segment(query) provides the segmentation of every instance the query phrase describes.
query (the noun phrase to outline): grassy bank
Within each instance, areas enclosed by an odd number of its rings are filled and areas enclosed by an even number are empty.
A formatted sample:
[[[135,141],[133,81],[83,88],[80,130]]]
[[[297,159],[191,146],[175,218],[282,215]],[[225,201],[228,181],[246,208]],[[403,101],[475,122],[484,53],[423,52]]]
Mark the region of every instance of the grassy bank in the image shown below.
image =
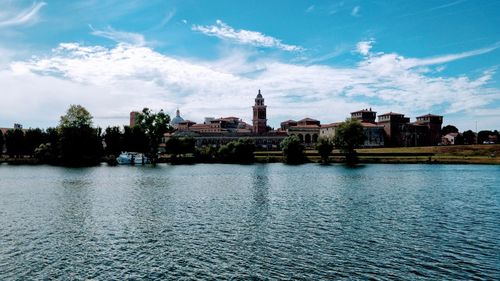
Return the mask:
[[[500,164],[500,144],[492,145],[467,145],[445,146],[411,147],[383,148],[366,148],[357,150],[359,158],[361,163],[432,163],[455,164]],[[255,152],[257,162],[282,162],[282,155],[280,151],[272,151],[268,152]],[[314,150],[308,150],[305,155],[310,162],[320,162],[319,154]],[[343,162],[343,156],[338,150],[334,150],[329,160],[334,163],[338,163]]]

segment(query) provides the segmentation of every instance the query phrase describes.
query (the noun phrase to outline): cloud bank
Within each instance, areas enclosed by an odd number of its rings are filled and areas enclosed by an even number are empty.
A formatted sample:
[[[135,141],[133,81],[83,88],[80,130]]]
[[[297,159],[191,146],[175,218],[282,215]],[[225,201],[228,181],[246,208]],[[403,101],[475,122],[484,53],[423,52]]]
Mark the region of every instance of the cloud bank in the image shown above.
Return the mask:
[[[351,111],[371,107],[379,112],[400,111],[410,116],[431,112],[446,114],[461,112],[488,112],[488,104],[500,100],[500,90],[488,86],[494,70],[489,70],[474,78],[464,76],[454,77],[433,77],[426,71],[416,67],[422,60],[426,65],[461,56],[446,55],[439,58],[427,59],[405,58],[397,54],[371,54],[368,49],[361,49],[368,55],[354,67],[336,67],[321,65],[304,65],[287,63],[273,59],[249,60],[243,53],[231,54],[217,61],[184,60],[159,53],[148,47],[128,44],[119,44],[115,47],[89,46],[73,43],[60,44],[48,57],[10,63],[8,68],[0,71],[0,82],[3,86],[3,98],[0,108],[2,119],[22,121],[27,112],[41,117],[39,121],[54,124],[70,104],[81,104],[87,107],[96,118],[95,123],[104,126],[112,124],[127,124],[128,112],[148,107],[158,110],[162,108],[172,113],[179,106],[184,117],[199,122],[206,116],[239,116],[247,121],[251,120],[251,107],[258,89],[262,89],[268,108],[271,125],[278,126],[281,120],[302,118],[307,116],[319,119],[326,123],[345,119]],[[228,61],[232,61],[231,67],[223,67]],[[240,74],[243,68],[246,74]]]

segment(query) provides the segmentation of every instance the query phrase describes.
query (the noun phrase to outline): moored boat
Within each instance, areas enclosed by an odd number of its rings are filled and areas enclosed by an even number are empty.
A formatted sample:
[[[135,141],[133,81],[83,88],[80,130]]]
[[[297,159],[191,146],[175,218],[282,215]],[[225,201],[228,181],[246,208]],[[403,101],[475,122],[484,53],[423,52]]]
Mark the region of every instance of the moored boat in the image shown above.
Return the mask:
[[[133,152],[123,152],[117,157],[116,161],[117,159],[118,164],[123,165],[140,165],[149,164],[150,162],[149,158],[144,155],[143,153]]]

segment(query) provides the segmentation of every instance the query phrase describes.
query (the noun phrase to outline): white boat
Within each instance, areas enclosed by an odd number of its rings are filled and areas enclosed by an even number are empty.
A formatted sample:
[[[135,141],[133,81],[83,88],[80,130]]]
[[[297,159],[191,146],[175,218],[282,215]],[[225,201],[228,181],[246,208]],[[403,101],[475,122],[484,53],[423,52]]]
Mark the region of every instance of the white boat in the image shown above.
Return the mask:
[[[148,159],[143,153],[133,152],[123,152],[117,157],[116,161],[117,159],[118,164],[123,165],[136,165],[141,164],[139,165],[148,164],[150,163],[149,157]]]

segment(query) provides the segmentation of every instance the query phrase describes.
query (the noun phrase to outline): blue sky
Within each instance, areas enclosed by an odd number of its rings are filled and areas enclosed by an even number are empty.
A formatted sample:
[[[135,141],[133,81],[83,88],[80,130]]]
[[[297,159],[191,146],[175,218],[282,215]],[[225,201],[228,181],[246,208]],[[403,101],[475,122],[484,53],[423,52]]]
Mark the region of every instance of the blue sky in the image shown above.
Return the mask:
[[[94,116],[94,122],[101,126],[127,124],[128,112],[146,107],[156,110],[163,109],[172,115],[178,106],[184,118],[199,122],[206,116],[239,116],[250,123],[251,106],[258,89],[262,89],[268,108],[269,123],[276,128],[282,120],[310,117],[329,123],[343,120],[353,111],[369,107],[381,114],[390,111],[404,113],[412,118],[429,112],[444,115],[446,124],[456,124],[461,130],[475,129],[476,121],[479,129],[499,129],[500,109],[500,0],[480,1],[463,0],[451,1],[49,1],[19,1],[0,0],[0,96],[0,127],[10,127],[16,121],[27,127],[42,127],[55,126],[70,104],[83,104]]]

